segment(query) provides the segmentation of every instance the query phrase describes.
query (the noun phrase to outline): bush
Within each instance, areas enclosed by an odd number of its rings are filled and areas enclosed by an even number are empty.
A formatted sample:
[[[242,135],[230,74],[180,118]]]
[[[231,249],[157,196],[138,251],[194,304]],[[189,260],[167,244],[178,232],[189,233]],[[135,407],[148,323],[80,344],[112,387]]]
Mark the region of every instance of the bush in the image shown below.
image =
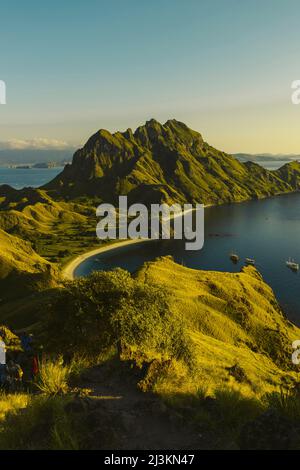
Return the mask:
[[[56,359],[43,359],[39,365],[39,372],[36,380],[35,385],[40,392],[47,395],[66,394],[69,390],[70,381],[78,379],[82,373],[84,371],[97,363],[101,362],[102,357],[97,357],[94,362],[89,359],[85,356],[75,354],[69,364],[65,364],[62,355]]]
[[[64,351],[68,354],[95,356],[112,347],[118,347],[122,344],[128,346],[134,350],[138,349],[141,355],[146,355],[150,360],[162,354],[179,359],[191,362],[191,354],[185,338],[184,327],[182,319],[169,309],[169,294],[153,284],[147,285],[140,281],[133,279],[129,273],[121,269],[109,272],[95,272],[87,278],[80,278],[72,282],[66,283],[66,288],[61,290],[49,310],[44,329],[47,333],[44,343],[50,345],[52,351]]]
[[[48,360],[42,360],[39,365],[39,372],[35,384],[38,390],[47,395],[65,394],[68,390],[68,381],[70,377],[71,371],[71,367],[63,365],[62,359],[59,359],[54,362]]]

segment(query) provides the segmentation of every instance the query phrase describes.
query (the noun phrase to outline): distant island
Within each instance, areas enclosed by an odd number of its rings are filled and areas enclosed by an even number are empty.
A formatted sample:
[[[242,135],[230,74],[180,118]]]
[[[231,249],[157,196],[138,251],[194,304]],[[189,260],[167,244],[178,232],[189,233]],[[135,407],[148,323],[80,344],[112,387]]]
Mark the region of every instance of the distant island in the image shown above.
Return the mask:
[[[61,162],[67,162],[72,159],[72,155],[77,148],[71,147],[63,150],[55,149],[0,149],[0,166],[34,164],[38,163]]]
[[[300,161],[300,155],[288,154],[268,154],[264,153],[260,154],[259,154],[237,153],[232,155],[239,160],[241,162],[245,162],[249,161],[256,162],[263,162],[267,163],[271,161],[286,162]]]
[[[35,163],[23,165],[9,165],[10,168],[17,169],[47,169],[64,167],[69,162],[37,162],[39,163]]]
[[[41,169],[54,168],[58,167],[63,166],[66,164],[62,162],[47,162],[49,163],[44,162],[40,162],[33,165],[32,168]]]

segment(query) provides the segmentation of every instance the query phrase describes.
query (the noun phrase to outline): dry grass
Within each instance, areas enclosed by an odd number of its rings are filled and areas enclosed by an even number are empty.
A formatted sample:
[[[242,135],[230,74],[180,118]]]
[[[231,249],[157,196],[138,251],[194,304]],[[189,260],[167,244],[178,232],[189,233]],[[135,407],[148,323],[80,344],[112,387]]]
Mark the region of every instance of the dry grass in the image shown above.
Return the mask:
[[[249,267],[242,272],[233,274],[220,272],[198,271],[175,264],[170,257],[165,257],[154,262],[146,263],[137,275],[138,279],[148,284],[154,283],[162,289],[171,292],[170,310],[181,316],[194,358],[195,365],[192,374],[179,363],[173,365],[169,373],[160,378],[155,387],[156,391],[165,395],[192,393],[196,394],[203,383],[208,384],[208,393],[213,395],[216,390],[225,389],[239,393],[249,398],[274,392],[284,383],[293,384],[297,378],[291,363],[291,345],[293,340],[300,337],[300,331],[283,317],[271,288],[264,282],[255,268]],[[245,372],[242,380],[238,380],[230,372],[230,368],[236,364]]]
[[[2,424],[1,423],[9,413],[13,413],[13,414],[17,413],[20,409],[26,408],[26,407],[30,401],[30,397],[26,394],[7,394],[3,392],[1,393],[0,394],[0,425]]]

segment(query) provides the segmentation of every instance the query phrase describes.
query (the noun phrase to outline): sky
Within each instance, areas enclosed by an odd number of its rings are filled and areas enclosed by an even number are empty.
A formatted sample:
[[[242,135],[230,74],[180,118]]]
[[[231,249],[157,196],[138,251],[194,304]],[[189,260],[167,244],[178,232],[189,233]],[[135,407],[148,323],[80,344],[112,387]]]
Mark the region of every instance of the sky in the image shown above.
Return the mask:
[[[76,147],[83,144],[91,134],[103,127],[111,131],[135,128],[151,118],[164,122],[169,119],[175,118],[198,130],[211,145],[228,152],[271,153],[300,153],[300,107],[291,103],[291,83],[300,78],[300,0],[152,0],[148,2],[141,0],[54,0],[50,2],[11,0],[0,4],[0,79],[6,82],[7,105],[0,105],[0,148],[40,148]]]

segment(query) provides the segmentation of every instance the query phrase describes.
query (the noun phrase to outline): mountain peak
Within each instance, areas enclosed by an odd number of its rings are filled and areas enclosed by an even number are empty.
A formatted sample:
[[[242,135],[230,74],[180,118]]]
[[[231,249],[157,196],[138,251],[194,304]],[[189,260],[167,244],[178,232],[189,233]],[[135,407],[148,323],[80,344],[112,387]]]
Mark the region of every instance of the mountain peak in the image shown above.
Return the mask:
[[[87,195],[96,196],[107,202],[115,200],[118,195],[128,195],[131,201],[148,203],[159,202],[200,203],[213,204],[223,202],[239,201],[297,190],[300,186],[300,164],[295,163],[276,172],[271,172],[258,166],[254,168],[239,162],[233,157],[212,147],[204,141],[200,133],[191,129],[185,124],[172,118],[163,124],[154,119],[150,119],[143,125],[137,128],[134,133],[129,129],[124,132],[111,133],[105,129],[101,129],[89,139],[86,145],[75,153],[72,164],[66,167],[64,171],[45,187],[68,197]]]
[[[189,129],[190,130],[186,124],[173,118],[173,119],[166,120],[168,121],[163,125],[167,127],[174,126],[181,127],[185,129]]]
[[[160,122],[153,118],[149,119],[151,120],[146,121],[145,126],[148,127],[162,127],[162,124]]]

